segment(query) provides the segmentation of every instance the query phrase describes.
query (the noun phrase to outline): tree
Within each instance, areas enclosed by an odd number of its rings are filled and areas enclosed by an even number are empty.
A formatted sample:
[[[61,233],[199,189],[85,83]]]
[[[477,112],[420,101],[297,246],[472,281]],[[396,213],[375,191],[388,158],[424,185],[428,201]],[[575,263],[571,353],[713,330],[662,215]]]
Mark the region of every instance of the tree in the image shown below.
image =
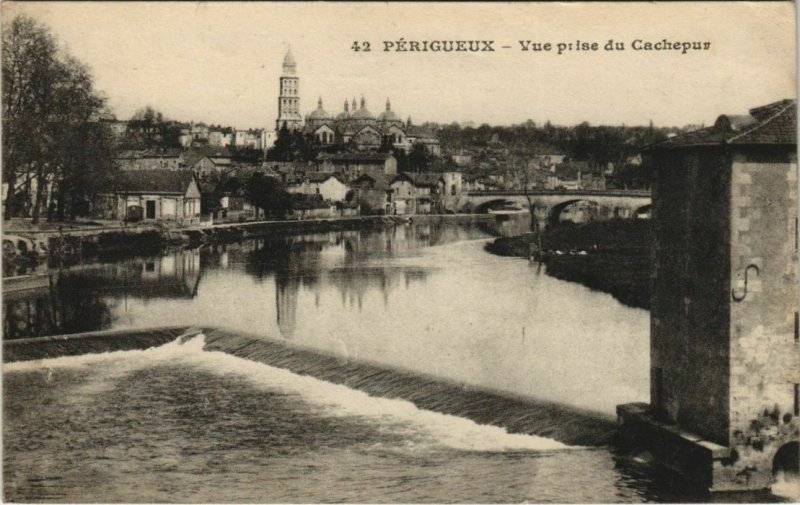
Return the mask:
[[[428,163],[433,159],[428,153],[426,147],[420,143],[414,143],[412,149],[408,156],[408,171],[418,173],[427,171]]]
[[[284,121],[280,128],[275,142],[272,148],[268,149],[267,158],[270,161],[289,161],[293,140],[293,136],[291,132],[288,128],[287,123]]]
[[[123,148],[136,150],[145,149],[171,147],[180,147],[180,125],[174,121],[166,119],[163,113],[148,105],[137,110],[128,122],[127,128],[122,143]]]
[[[55,39],[44,27],[29,17],[19,16],[2,29],[2,59],[3,79],[2,83],[3,103],[2,128],[3,132],[2,151],[3,179],[9,185],[5,209],[5,219],[24,210],[21,202],[16,203],[18,191],[29,193],[38,172],[44,171],[45,130],[48,110],[51,104],[51,90],[57,51]]]
[[[3,105],[2,129],[3,133],[3,176],[8,185],[4,218],[28,214],[38,223],[43,207],[47,209],[48,217],[74,215],[86,207],[86,201],[106,182],[113,169],[114,154],[110,142],[110,133],[97,119],[104,110],[104,99],[94,91],[91,73],[85,65],[68,55],[59,51],[55,39],[46,27],[26,16],[17,16],[2,31]]]
[[[266,217],[270,217],[274,219],[284,219],[291,209],[291,201],[290,196],[284,189],[279,181],[272,177],[265,176],[259,172],[254,172],[246,183],[245,194],[248,201],[256,208],[255,217],[258,218],[259,213],[259,209],[263,209]]]

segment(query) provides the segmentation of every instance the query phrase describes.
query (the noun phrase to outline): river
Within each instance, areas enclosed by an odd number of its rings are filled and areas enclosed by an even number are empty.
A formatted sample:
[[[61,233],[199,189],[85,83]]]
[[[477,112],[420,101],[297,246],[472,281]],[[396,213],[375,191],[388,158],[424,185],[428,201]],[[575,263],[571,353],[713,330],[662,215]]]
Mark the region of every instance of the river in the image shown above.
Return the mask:
[[[607,441],[617,403],[648,400],[649,314],[623,305],[608,295],[552,278],[524,260],[493,256],[483,249],[490,236],[475,226],[414,224],[383,229],[275,237],[63,270],[50,289],[4,299],[4,335],[12,338],[85,331],[179,325],[215,328],[190,340],[139,351],[122,351],[8,364],[4,368],[4,497],[13,501],[410,502],[603,502],[696,501],[703,496],[678,486],[646,464],[617,454]],[[231,336],[241,334],[265,344],[246,350]],[[287,358],[270,350],[268,342],[304,353]]]

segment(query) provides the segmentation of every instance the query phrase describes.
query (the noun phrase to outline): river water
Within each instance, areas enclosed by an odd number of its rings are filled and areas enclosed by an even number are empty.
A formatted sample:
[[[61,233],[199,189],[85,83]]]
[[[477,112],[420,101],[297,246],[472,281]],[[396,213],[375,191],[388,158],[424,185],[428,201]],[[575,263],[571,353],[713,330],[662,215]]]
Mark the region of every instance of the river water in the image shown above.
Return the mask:
[[[216,246],[64,270],[49,290],[4,299],[4,335],[11,338],[83,331],[177,325],[223,328],[147,350],[104,353],[9,364],[4,367],[4,493],[11,501],[243,502],[585,502],[697,501],[703,496],[679,486],[645,464],[616,453],[602,434],[612,430],[615,404],[648,400],[649,313],[621,305],[613,297],[549,277],[524,260],[496,257],[483,250],[489,235],[472,226],[419,224],[376,230],[299,235]],[[268,345],[314,352],[291,358],[268,351]],[[255,344],[244,347],[235,337],[246,333]]]

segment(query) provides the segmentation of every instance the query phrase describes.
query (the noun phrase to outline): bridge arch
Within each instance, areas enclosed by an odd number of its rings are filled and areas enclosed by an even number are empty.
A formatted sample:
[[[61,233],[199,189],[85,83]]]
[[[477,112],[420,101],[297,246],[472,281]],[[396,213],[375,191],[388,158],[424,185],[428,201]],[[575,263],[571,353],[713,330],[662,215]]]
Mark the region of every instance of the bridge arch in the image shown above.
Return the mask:
[[[631,217],[641,219],[649,219],[651,216],[652,208],[652,204],[646,204],[635,209]]]
[[[489,210],[496,209],[500,209],[504,207],[515,206],[520,206],[520,204],[514,200],[506,198],[499,198],[483,202],[479,204],[474,207],[473,212],[479,214],[484,214],[489,212]],[[523,205],[521,206],[524,208],[527,206]]]
[[[796,441],[792,441],[785,444],[778,449],[773,459],[773,464],[772,472],[775,476],[780,473],[793,475],[796,478],[800,472],[800,442]]]
[[[580,223],[590,221],[596,218],[599,212],[601,207],[599,203],[592,200],[581,198],[573,198],[552,206],[548,214],[547,223],[548,226],[555,226],[561,221],[562,213],[570,207],[574,206],[579,203],[584,204],[586,208],[572,220]]]

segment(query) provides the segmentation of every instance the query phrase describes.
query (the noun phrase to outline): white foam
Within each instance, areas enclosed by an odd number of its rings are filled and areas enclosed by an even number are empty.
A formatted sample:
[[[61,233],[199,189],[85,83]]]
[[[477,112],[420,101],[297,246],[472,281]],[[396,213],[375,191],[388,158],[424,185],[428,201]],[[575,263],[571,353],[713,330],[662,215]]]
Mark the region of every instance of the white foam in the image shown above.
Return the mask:
[[[334,417],[361,417],[378,424],[379,429],[401,435],[407,440],[409,445],[429,447],[441,446],[464,451],[545,451],[572,448],[553,439],[523,434],[511,434],[501,427],[479,424],[467,419],[420,409],[408,401],[370,396],[363,392],[278,368],[215,351],[203,351],[205,337],[202,333],[190,338],[179,338],[164,345],[143,350],[120,351],[9,363],[4,368],[4,373],[8,373],[65,368],[80,368],[104,363],[104,373],[111,373],[115,378],[129,371],[165,362],[191,365],[213,374],[238,376],[259,387],[296,395],[323,414]]]
[[[479,424],[467,419],[420,409],[410,402],[402,400],[374,397],[360,391],[307,376],[299,375],[286,370],[236,357],[222,352],[203,352],[181,355],[185,360],[215,374],[240,376],[259,386],[297,395],[305,401],[320,409],[327,415],[339,417],[361,417],[376,421],[387,431],[403,434],[415,445],[442,445],[453,449],[473,451],[508,451],[527,450],[540,451],[565,449],[571,447],[555,440],[526,434],[510,434],[501,427]]]
[[[800,477],[796,474],[787,474],[783,472],[779,472],[776,476],[776,482],[772,485],[771,490],[772,494],[781,497],[790,499],[794,502],[800,501]]]
[[[202,351],[204,344],[204,338],[197,338],[185,339],[180,337],[163,345],[142,350],[132,350],[85,354],[74,356],[65,356],[35,360],[12,362],[3,365],[3,373],[25,372],[46,369],[69,368],[73,369],[86,367],[92,365],[115,361],[127,368],[138,368],[142,365],[151,363],[155,361],[167,361],[182,354]]]

